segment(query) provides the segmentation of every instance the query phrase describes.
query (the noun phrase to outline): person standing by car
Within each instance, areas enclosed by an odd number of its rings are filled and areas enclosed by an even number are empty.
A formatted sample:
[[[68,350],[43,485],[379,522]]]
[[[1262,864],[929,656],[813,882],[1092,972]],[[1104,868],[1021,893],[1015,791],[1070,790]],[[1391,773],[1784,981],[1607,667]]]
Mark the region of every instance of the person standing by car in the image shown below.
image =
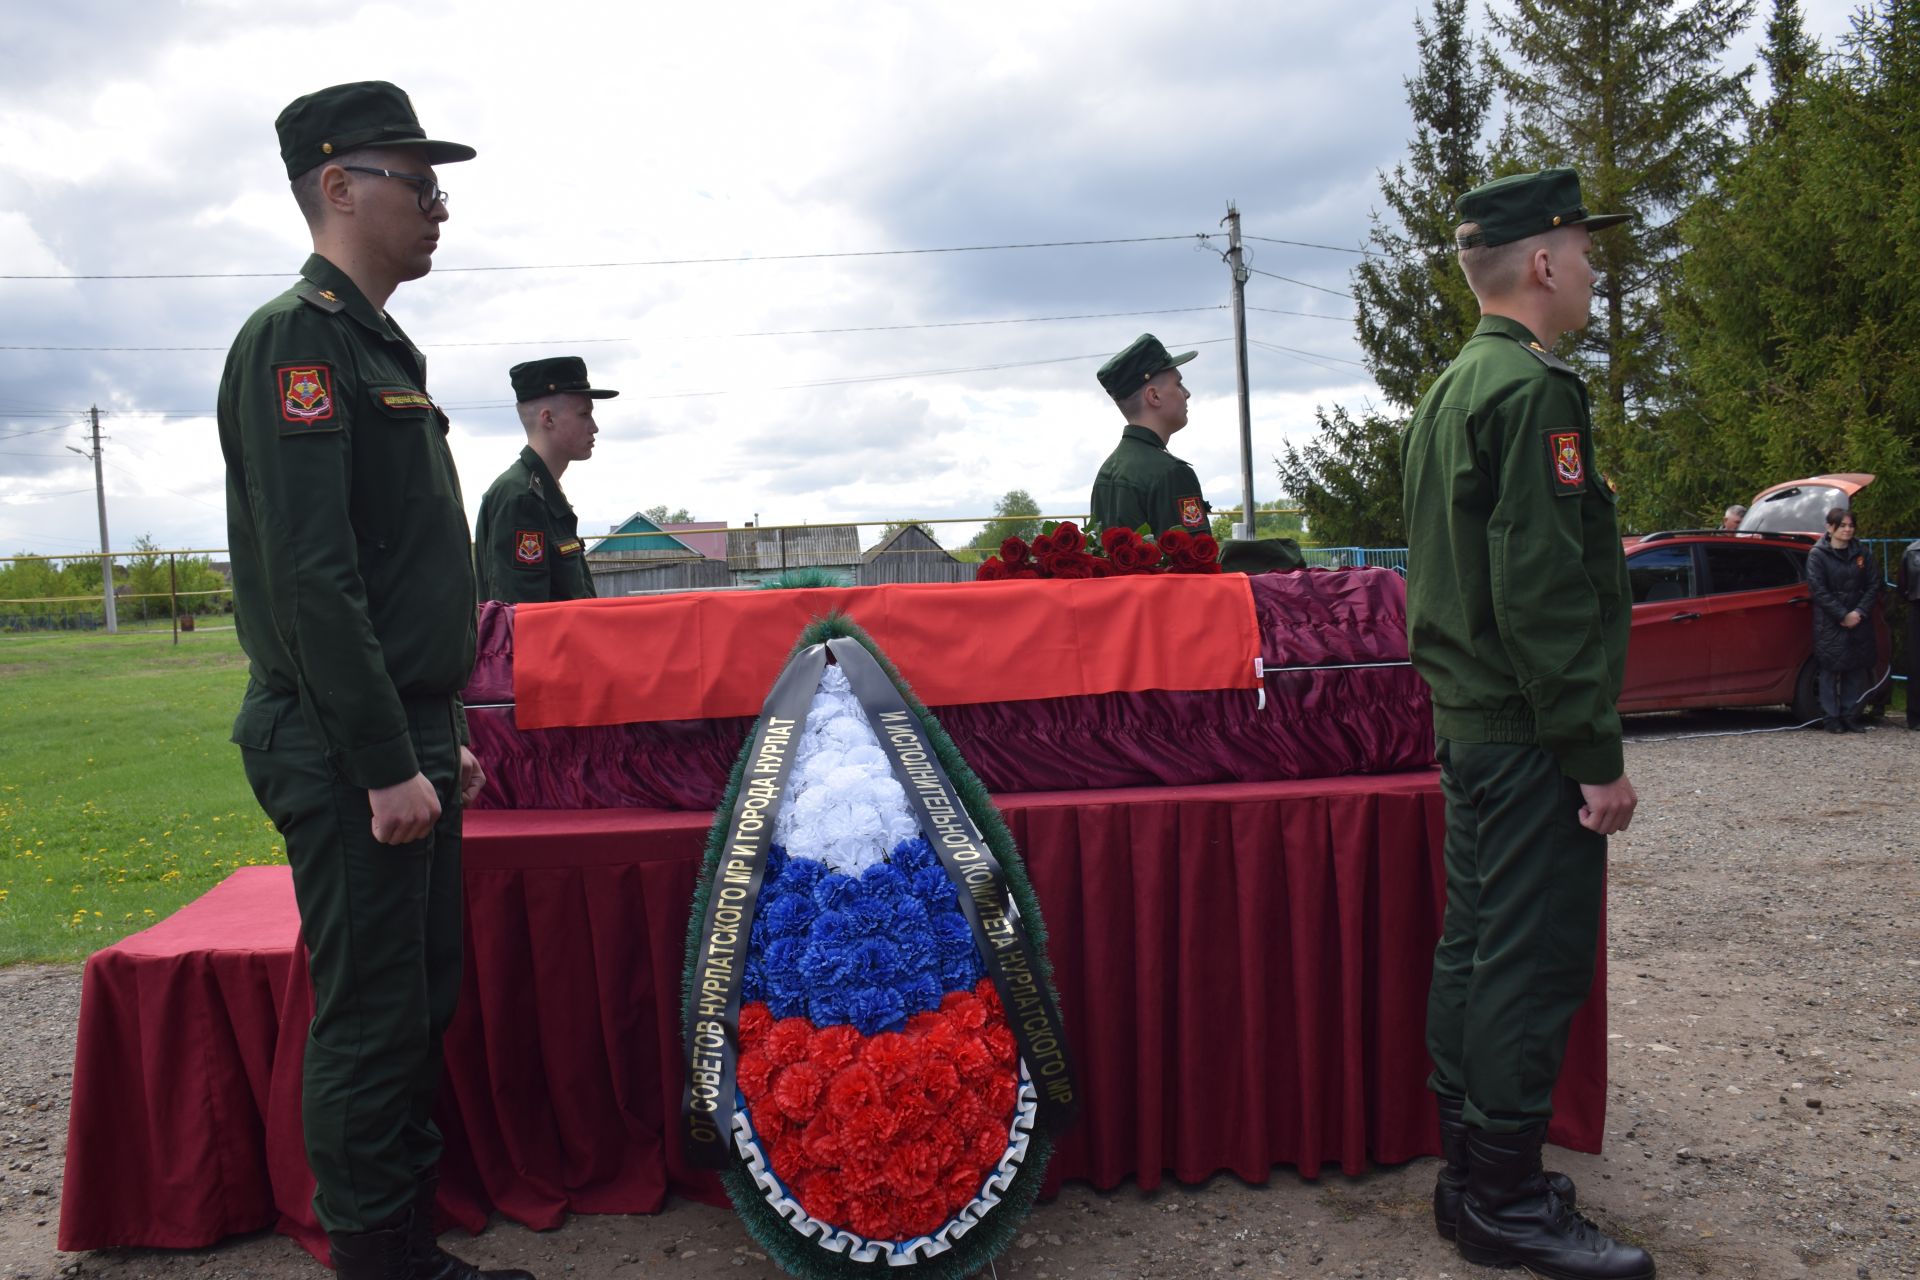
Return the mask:
[[[1920,539],[1916,539],[1905,548],[1896,574],[1899,592],[1906,602],[1906,616],[1907,726],[1909,730],[1920,730],[1920,708],[1916,708],[1915,676],[1920,667]]]
[[[1870,556],[1856,542],[1856,520],[1849,509],[1835,506],[1826,515],[1827,534],[1810,550],[1807,567],[1809,589],[1814,608],[1814,651],[1820,668],[1819,687],[1826,732],[1865,731],[1858,712],[1875,656],[1873,630],[1868,624],[1879,582]]]
[[[1724,512],[1721,530],[1727,532],[1737,531],[1748,510],[1744,505],[1736,504],[1728,507]]]

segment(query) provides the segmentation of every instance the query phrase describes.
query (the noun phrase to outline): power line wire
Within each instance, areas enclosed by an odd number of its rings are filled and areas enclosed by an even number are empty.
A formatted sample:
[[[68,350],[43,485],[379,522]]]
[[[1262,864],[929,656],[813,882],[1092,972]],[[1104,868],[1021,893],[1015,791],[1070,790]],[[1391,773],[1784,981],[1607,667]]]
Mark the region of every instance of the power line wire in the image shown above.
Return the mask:
[[[1363,362],[1295,348],[1258,339],[1249,338],[1249,344],[1275,351],[1318,360],[1330,361],[1362,368],[1366,367]]]
[[[1337,290],[1303,281],[1252,267],[1247,267],[1250,272],[1328,293],[1350,300],[1354,300],[1350,294]]]
[[[1190,234],[898,249],[577,263],[509,265],[435,268],[437,274],[604,269],[868,258],[1130,244],[1207,239],[1203,233]],[[0,280],[152,280],[290,278],[296,271],[247,272],[0,274]]]
[[[512,346],[554,346],[684,341],[703,341],[782,336],[806,336],[957,328],[1159,315],[1224,310],[1225,304],[1127,311],[904,324],[739,332],[726,334],[484,341],[419,344],[426,349],[478,348]],[[0,350],[51,352],[220,352],[229,349],[225,346],[37,346],[0,344]]]
[[[1246,310],[1256,312],[1294,316],[1332,321],[1340,323],[1351,323],[1352,317],[1331,316],[1318,313],[1312,313],[1247,305]]]
[[[65,424],[50,426],[24,431],[0,435],[0,440],[9,440],[42,433],[67,429],[81,424],[77,422],[70,422]],[[4,411],[0,411],[0,416],[5,416]]]
[[[1243,233],[1243,239],[1253,241],[1347,253],[1370,257],[1382,257],[1386,256],[1370,250],[1353,248],[1287,239],[1258,236]]]
[[[720,390],[653,394],[622,393],[625,398],[637,400],[657,400],[712,397],[736,394],[818,388],[1026,368],[1085,360],[1110,358],[1111,353],[1104,351],[1043,359],[982,365],[901,371],[757,387],[731,388]],[[171,418],[204,418],[214,416],[212,410],[151,409],[120,407],[113,411],[120,416]],[[440,404],[442,410],[465,411],[513,407],[514,401],[498,401]],[[1231,341],[1227,336],[1209,339],[1176,341],[1172,346],[1199,346]]]

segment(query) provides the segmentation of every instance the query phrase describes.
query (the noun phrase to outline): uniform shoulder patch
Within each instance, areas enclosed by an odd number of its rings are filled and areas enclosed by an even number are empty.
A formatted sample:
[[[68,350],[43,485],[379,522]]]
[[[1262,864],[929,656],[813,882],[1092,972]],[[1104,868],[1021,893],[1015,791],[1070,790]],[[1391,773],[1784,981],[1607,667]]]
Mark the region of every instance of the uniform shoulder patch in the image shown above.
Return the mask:
[[[1556,494],[1567,495],[1585,492],[1587,476],[1580,431],[1549,431],[1546,436],[1552,478]]]
[[[1548,368],[1558,371],[1577,374],[1576,370],[1571,365],[1537,342],[1527,342],[1521,344],[1524,349]]]
[[[521,565],[535,566],[545,563],[545,532],[534,530],[517,530],[515,534],[514,552],[516,562]]]
[[[329,314],[335,314],[344,309],[346,303],[332,291],[325,289],[310,281],[305,281],[295,289],[296,295],[305,302]]]
[[[1206,524],[1205,505],[1199,495],[1177,497],[1176,504],[1182,525],[1188,529],[1201,528]]]
[[[321,362],[276,365],[275,379],[279,398],[283,433],[287,429],[285,424],[312,429],[323,429],[336,417],[331,364]]]

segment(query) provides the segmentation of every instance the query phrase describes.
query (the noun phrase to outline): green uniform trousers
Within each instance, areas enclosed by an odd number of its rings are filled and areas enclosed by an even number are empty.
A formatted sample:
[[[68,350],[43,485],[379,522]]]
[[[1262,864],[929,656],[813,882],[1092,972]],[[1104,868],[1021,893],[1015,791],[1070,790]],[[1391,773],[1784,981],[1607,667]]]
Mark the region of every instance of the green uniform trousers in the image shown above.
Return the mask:
[[[391,1225],[411,1204],[418,1182],[438,1165],[442,1138],[430,1115],[442,1071],[441,1043],[459,995],[462,960],[459,763],[454,700],[444,696],[403,699],[414,753],[441,802],[443,814],[428,838],[397,846],[374,841],[368,792],[345,782],[334,769],[295,697],[253,685],[241,720],[272,729],[242,745],[246,775],[260,804],[285,839],[313,987],[315,1012],[305,1047],[302,1114],[308,1159],[317,1184],[314,1206],[317,1219],[328,1232],[362,1232]]]
[[[1429,1085],[1438,1093],[1464,1098],[1467,1123],[1490,1132],[1513,1133],[1547,1120],[1573,1017],[1588,995],[1594,971],[1604,892],[1607,839],[1580,826],[1577,815],[1583,801],[1578,784],[1564,775],[1552,755],[1536,745],[1461,742],[1440,738],[1437,751],[1446,810],[1445,858],[1447,899],[1442,935],[1436,949],[1428,1013],[1428,1047],[1435,1069]]]

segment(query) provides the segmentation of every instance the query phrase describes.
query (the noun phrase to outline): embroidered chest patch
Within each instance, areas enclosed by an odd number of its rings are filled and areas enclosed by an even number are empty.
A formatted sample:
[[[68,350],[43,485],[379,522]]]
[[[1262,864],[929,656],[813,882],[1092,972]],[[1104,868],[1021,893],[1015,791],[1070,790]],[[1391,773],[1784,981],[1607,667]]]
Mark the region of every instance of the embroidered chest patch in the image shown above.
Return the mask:
[[[1556,492],[1562,494],[1582,493],[1585,488],[1586,476],[1579,431],[1549,433],[1548,438],[1550,460]]]
[[[323,364],[280,366],[277,375],[283,421],[308,425],[332,419],[334,412],[330,365]]]
[[[563,557],[567,557],[579,553],[583,544],[579,539],[573,539],[556,543],[555,548],[556,553]]]
[[[1190,496],[1176,499],[1182,525],[1188,528],[1201,528],[1205,522],[1204,504],[1199,496]]]
[[[525,565],[538,565],[544,563],[545,555],[545,536],[543,532],[520,530],[515,534],[515,558],[518,563]]]
[[[432,407],[432,401],[423,393],[410,391],[384,391],[379,394],[383,406],[389,409],[424,408]]]

